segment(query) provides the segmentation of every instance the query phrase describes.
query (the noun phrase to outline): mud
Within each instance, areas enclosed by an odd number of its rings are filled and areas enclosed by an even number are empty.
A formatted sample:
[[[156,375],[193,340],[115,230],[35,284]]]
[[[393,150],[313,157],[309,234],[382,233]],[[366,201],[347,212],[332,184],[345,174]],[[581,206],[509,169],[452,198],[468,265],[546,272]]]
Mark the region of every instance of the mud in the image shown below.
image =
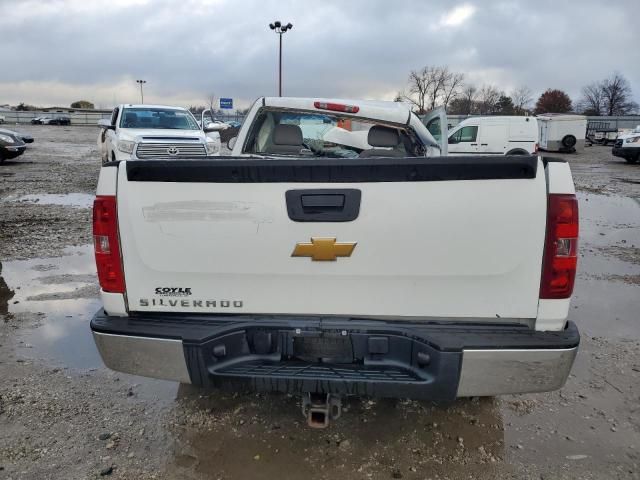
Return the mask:
[[[0,166],[0,465],[0,478],[23,479],[43,478],[66,479],[100,478],[100,472],[113,478],[259,479],[263,478],[446,479],[466,478],[597,479],[639,479],[640,475],[640,289],[636,279],[640,276],[640,168],[613,158],[605,147],[588,147],[583,154],[567,156],[575,173],[581,212],[580,266],[570,315],[582,332],[581,350],[566,386],[560,392],[492,398],[462,399],[447,407],[403,400],[348,399],[342,418],[325,431],[309,430],[301,414],[298,397],[202,391],[189,386],[115,373],[103,368],[87,324],[99,305],[90,240],[90,206],[99,167],[93,128],[24,128],[37,139],[24,156]]]

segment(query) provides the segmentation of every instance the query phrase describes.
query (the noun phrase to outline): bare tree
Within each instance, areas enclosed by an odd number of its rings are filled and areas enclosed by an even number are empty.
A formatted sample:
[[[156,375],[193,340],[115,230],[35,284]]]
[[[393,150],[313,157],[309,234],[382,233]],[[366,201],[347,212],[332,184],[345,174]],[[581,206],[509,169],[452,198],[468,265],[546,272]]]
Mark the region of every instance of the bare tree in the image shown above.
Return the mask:
[[[517,88],[512,92],[511,97],[513,103],[514,109],[516,113],[521,115],[530,109],[531,102],[533,101],[532,92],[528,87],[523,85]]]
[[[475,112],[476,108],[476,101],[478,92],[476,87],[472,85],[465,85],[459,96],[451,100],[448,110],[448,113],[462,115],[469,115]]]
[[[431,67],[431,88],[429,94],[429,109],[432,110],[438,105],[438,101],[446,86],[447,82],[447,77],[450,75],[447,67]]]
[[[616,72],[610,77],[604,80],[601,84],[602,97],[604,112],[608,115],[625,115],[633,112],[638,108],[638,104],[632,100],[632,92],[628,82],[624,76]]]
[[[409,95],[404,96],[406,99],[416,106],[418,114],[424,114],[426,111],[426,104],[435,83],[434,67],[427,66],[418,71],[411,71],[408,79]]]
[[[418,114],[423,114],[429,109],[431,110],[440,105],[446,107],[459,93],[464,78],[464,74],[452,72],[445,66],[426,66],[417,71],[411,71],[408,81],[408,94],[402,94],[404,98],[413,104],[416,108]]]
[[[603,86],[602,82],[595,82],[583,87],[581,91],[582,95],[577,106],[577,110],[588,115],[601,115],[603,110],[604,101],[603,94]]]
[[[501,92],[495,87],[491,85],[483,85],[479,91],[479,95],[478,95],[480,111],[481,114],[487,114],[491,113],[495,111],[498,103],[501,96]]]
[[[468,85],[463,91],[462,97],[465,101],[467,105],[467,115],[473,113],[478,94],[477,88],[472,85]]]
[[[447,80],[444,87],[442,97],[442,106],[447,109],[451,101],[455,99],[460,95],[460,91],[463,86],[464,78],[464,73],[454,73],[452,72],[448,74]]]

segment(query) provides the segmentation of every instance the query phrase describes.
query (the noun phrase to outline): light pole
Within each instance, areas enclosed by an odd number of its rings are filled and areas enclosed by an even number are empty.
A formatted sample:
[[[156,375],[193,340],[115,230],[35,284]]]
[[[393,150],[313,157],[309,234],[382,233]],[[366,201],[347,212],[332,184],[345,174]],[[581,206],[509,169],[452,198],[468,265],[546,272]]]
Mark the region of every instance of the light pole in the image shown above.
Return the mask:
[[[278,88],[279,96],[282,97],[282,35],[294,26],[290,23],[283,25],[280,21],[276,21],[273,23],[269,24],[270,29],[279,35],[279,81]]]
[[[143,84],[146,83],[146,80],[142,80],[140,79],[135,81],[140,85],[141,101],[142,105],[144,103],[143,88]]]

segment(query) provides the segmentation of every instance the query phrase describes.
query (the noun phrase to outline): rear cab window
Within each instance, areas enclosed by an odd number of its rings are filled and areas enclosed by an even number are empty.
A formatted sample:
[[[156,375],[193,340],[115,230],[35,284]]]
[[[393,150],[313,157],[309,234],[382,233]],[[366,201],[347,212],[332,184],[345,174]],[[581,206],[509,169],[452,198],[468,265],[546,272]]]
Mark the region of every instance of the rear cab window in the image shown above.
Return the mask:
[[[411,128],[374,120],[328,112],[267,108],[263,108],[258,113],[243,148],[243,153],[265,155],[313,157],[358,158],[366,151],[375,149],[382,156],[422,156],[424,147]],[[369,132],[373,126],[379,127],[374,134],[382,132],[385,137],[376,145],[369,144]]]

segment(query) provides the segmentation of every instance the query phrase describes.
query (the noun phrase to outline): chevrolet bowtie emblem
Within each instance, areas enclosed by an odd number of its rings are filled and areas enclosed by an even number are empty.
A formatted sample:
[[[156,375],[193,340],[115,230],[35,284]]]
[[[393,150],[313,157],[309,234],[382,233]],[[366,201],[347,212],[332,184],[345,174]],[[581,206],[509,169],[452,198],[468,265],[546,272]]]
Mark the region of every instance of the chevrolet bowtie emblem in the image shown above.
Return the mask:
[[[357,242],[337,242],[335,237],[326,238],[316,237],[312,237],[310,243],[303,242],[297,243],[291,257],[310,257],[314,261],[334,261],[339,257],[350,257],[355,247]]]

